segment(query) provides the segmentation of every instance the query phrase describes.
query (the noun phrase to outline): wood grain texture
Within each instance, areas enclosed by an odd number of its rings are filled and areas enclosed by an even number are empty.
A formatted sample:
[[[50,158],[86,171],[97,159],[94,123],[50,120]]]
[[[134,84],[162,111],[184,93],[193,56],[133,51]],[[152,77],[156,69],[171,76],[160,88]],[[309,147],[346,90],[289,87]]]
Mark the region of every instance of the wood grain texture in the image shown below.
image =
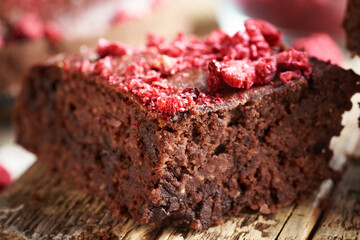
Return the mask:
[[[345,240],[349,239],[354,240],[360,240],[360,165],[349,165],[343,175],[343,179],[336,188],[332,195],[330,207],[324,214],[322,221],[320,222],[320,226],[316,231],[313,240],[320,240],[324,239],[335,240]]]

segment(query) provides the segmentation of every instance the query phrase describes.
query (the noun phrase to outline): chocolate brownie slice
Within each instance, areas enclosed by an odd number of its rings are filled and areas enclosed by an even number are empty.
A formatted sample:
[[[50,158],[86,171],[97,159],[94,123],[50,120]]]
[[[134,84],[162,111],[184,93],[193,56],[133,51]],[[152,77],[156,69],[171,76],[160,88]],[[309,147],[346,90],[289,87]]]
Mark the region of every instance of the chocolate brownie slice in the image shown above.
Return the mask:
[[[103,40],[99,41],[96,53],[90,52],[82,55],[70,56],[61,55],[42,65],[36,66],[28,73],[16,105],[15,122],[18,142],[80,188],[90,192],[104,199],[116,215],[127,215],[143,224],[156,225],[165,224],[186,225],[199,230],[220,224],[228,217],[248,209],[267,214],[278,211],[282,207],[309,197],[323,180],[333,175],[328,163],[332,153],[329,147],[330,139],[341,131],[341,114],[351,107],[350,97],[359,89],[357,83],[360,79],[354,73],[315,59],[309,60],[306,53],[282,47],[280,34],[271,24],[258,20],[251,20],[246,23],[246,30],[230,36],[218,29],[203,39],[180,34],[172,43],[151,34],[146,47],[136,48]]]
[[[346,45],[347,47],[353,54],[360,55],[360,5],[360,1],[358,0],[348,0],[348,3],[345,16],[343,23],[343,26],[345,30],[346,36]]]

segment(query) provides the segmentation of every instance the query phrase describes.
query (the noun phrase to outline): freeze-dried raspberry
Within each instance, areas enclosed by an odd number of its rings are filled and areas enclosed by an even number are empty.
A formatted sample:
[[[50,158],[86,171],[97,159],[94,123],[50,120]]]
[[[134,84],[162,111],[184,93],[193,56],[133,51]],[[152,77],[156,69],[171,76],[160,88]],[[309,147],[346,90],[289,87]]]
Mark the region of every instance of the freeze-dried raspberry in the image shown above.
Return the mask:
[[[50,40],[51,43],[59,43],[62,39],[62,35],[60,30],[57,24],[53,22],[50,22],[46,24],[44,29],[46,37]]]
[[[7,170],[2,166],[0,164],[0,191],[1,191],[11,183],[11,179],[9,174]]]
[[[111,57],[107,56],[107,57],[100,59],[96,64],[94,68],[94,73],[98,74],[104,77],[108,77],[110,74],[113,67],[112,64]]]
[[[147,36],[147,47],[158,47],[160,45],[165,43],[165,38],[161,37],[158,36],[152,33],[149,33]]]
[[[277,70],[276,65],[276,61],[274,57],[265,57],[267,58],[262,58],[258,59],[255,63],[256,81],[257,84],[264,84],[269,83],[273,79],[275,75]]]
[[[104,39],[100,39],[98,42],[97,46],[96,51],[101,57],[110,56],[114,56],[129,55],[133,54],[133,48],[130,47],[124,44],[123,44],[116,42],[109,42],[108,40]]]
[[[255,68],[254,67],[249,61],[245,60],[234,60],[222,63],[221,70],[221,74],[224,81],[230,86],[236,88],[244,88],[248,89],[249,88],[253,85],[256,80]]]
[[[245,26],[247,30],[247,31],[254,28],[258,29],[264,37],[267,42],[270,46],[277,46],[281,43],[282,35],[278,29],[272,24],[266,21],[258,19],[250,19],[245,22]]]
[[[221,29],[217,29],[217,30],[211,32],[205,39],[204,43],[206,44],[214,50],[221,50],[224,46],[225,45],[227,46],[230,42],[231,44],[231,37]]]
[[[301,76],[301,72],[300,70],[296,70],[294,71],[288,71],[280,73],[280,79],[283,84],[287,84],[287,83],[291,82],[292,79],[300,78]]]
[[[305,50],[310,56],[315,57],[321,60],[325,61],[329,61],[333,64],[340,65],[344,62],[344,56],[343,52],[336,42],[326,33],[315,33],[307,37],[301,38],[294,41],[292,45],[295,49],[300,50]]]
[[[268,57],[272,56],[273,52],[268,42],[267,42],[262,34],[258,28],[254,27],[248,27],[250,28],[246,28],[246,31],[249,36],[249,43],[250,57],[253,61],[261,57]]]
[[[210,92],[215,92],[228,86],[224,81],[222,78],[221,73],[221,63],[217,61],[214,60],[210,62],[208,66],[209,74],[207,81],[208,89],[206,89]]]
[[[123,10],[119,10],[110,21],[111,25],[115,25],[126,22],[133,20],[138,18],[139,17],[135,15]]]
[[[152,59],[151,59],[149,63],[152,68],[160,70],[163,74],[172,74],[175,72],[175,68],[177,63],[177,58],[170,57],[166,55],[162,54],[163,55],[158,55],[158,56]]]
[[[250,61],[244,60],[228,60],[230,61],[222,62],[220,64],[220,75],[223,81],[228,85],[235,88],[249,88],[253,85],[256,80],[255,68],[254,67],[251,63]]]
[[[20,18],[19,20],[14,23],[13,30],[14,37],[21,38],[25,38],[33,40],[41,38],[44,36],[44,26],[39,16],[35,14],[29,13]]]
[[[308,56],[306,52],[298,51],[294,49],[291,48],[287,50],[278,54],[277,59],[277,65],[278,69],[283,71],[292,70],[301,70],[303,73],[305,77],[309,77],[312,71]]]
[[[4,44],[4,40],[2,36],[0,36],[0,49],[3,48]]]

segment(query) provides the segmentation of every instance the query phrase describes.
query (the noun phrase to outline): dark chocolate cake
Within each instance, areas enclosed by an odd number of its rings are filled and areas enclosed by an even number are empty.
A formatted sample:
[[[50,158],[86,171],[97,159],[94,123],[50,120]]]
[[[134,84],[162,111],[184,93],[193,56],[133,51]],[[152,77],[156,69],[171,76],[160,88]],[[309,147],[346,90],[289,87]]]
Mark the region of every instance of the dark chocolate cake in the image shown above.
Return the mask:
[[[46,163],[80,188],[104,199],[115,216],[124,215],[144,224],[155,225],[165,224],[184,225],[200,230],[220,224],[227,218],[245,210],[252,210],[267,214],[278,211],[282,207],[310,197],[323,180],[333,176],[328,164],[332,153],[329,147],[330,139],[341,132],[341,114],[351,107],[350,97],[360,88],[357,84],[360,78],[351,71],[314,59],[309,59],[305,52],[284,48],[281,42],[281,35],[275,27],[261,20],[250,20],[245,23],[246,30],[230,36],[218,29],[203,39],[182,34],[170,42],[150,34],[146,47],[137,48],[104,40],[100,40],[96,51],[73,56],[61,55],[41,65],[36,66],[28,73],[16,105],[15,119],[17,142],[37,155],[39,160]]]
[[[353,54],[360,55],[360,1],[358,0],[348,0],[348,3],[346,12],[345,17],[343,22],[343,26],[346,34],[346,46]]]

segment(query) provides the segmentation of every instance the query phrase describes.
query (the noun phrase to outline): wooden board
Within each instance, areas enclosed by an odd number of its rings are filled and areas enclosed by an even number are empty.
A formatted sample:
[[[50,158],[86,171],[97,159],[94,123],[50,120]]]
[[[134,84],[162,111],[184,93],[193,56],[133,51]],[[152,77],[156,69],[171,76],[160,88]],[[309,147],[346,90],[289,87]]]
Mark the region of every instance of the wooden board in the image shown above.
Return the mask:
[[[166,227],[152,227],[140,225],[128,218],[112,218],[111,213],[101,200],[78,190],[68,183],[60,179],[56,173],[50,171],[41,162],[36,162],[20,179],[4,191],[0,196],[0,239],[148,239],[170,240],[177,239],[306,239],[315,232],[314,239],[326,239],[330,236],[352,236],[359,237],[356,232],[360,231],[360,191],[359,184],[360,166],[352,167],[344,181],[335,192],[335,207],[324,214],[317,205],[314,200],[305,202],[299,205],[294,205],[284,208],[278,214],[264,215],[245,213],[235,218],[231,218],[221,226],[211,228],[206,231],[195,231],[184,228]],[[316,232],[314,228],[319,220],[319,216],[324,216]],[[335,230],[340,223],[345,224],[342,228]],[[352,182],[351,187],[343,187]]]

